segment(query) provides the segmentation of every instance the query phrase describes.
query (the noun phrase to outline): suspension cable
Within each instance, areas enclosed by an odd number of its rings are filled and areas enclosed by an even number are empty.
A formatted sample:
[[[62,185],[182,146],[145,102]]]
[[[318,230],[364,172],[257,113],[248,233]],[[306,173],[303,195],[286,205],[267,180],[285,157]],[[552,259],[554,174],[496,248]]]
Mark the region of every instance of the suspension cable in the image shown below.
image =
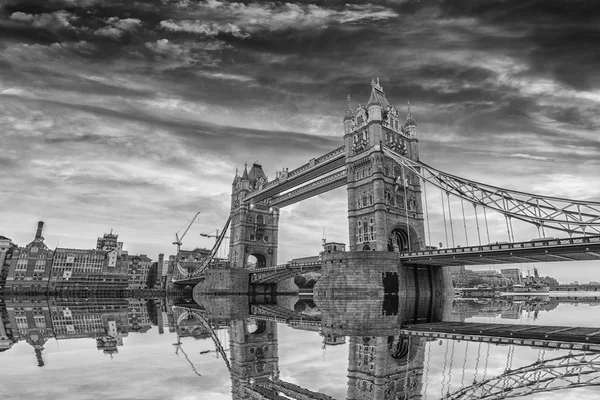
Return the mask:
[[[452,373],[453,360],[454,354],[455,342],[456,341],[452,340],[452,348],[450,356],[449,374],[448,377],[448,393],[451,389],[452,385],[451,379]]]
[[[466,219],[464,207],[464,202],[462,196],[461,199],[461,205],[463,217],[463,221],[465,233],[466,246],[469,247],[469,244],[467,230]]]
[[[454,237],[453,225],[451,212],[450,201],[450,196],[449,192],[446,192],[447,198],[447,202],[449,214],[449,218],[451,234],[452,241],[453,247],[454,248],[456,247]]]
[[[474,212],[475,214],[477,231],[479,247],[480,246],[482,245],[481,240],[480,233],[480,229],[478,220],[477,205],[474,203],[473,202]]]
[[[482,346],[481,337],[478,345],[477,356],[476,360],[475,371],[473,380],[473,384],[475,385],[477,381],[477,377],[478,373],[480,359],[481,353],[481,344]]]
[[[431,246],[433,245],[431,239],[431,233],[429,221],[428,205],[427,198],[426,186],[426,182],[424,178],[422,178],[423,185],[423,189],[425,205],[425,212],[427,228],[428,233],[429,245]]]
[[[411,250],[411,246],[410,229],[409,220],[408,199],[407,190],[408,182],[408,178],[407,178],[404,165],[402,165],[403,184],[404,190],[405,213],[406,217],[407,232],[408,244],[408,252],[412,251]]]
[[[486,379],[488,367],[489,358],[490,346],[491,348],[490,343],[487,343],[486,358],[484,368],[483,381],[487,380]]]
[[[488,243],[489,245],[491,242],[489,232],[488,222],[487,217],[486,209],[487,208],[483,207],[485,222],[487,235]]]
[[[514,232],[512,224],[512,217],[508,216],[508,219],[510,227],[510,232],[512,240],[512,244],[513,243],[515,242],[514,237]]]
[[[441,391],[441,395],[442,399],[444,397],[445,377],[446,370],[447,366],[448,356],[449,344],[449,340],[446,340],[446,346],[444,358],[444,365],[442,373]]]
[[[427,395],[427,393],[429,380],[430,364],[431,352],[432,342],[426,342],[426,345],[428,349],[427,352],[426,364],[425,377],[425,384],[423,392],[424,396],[423,400],[427,400],[428,393]]]
[[[446,248],[448,248],[449,247],[448,236],[446,219],[445,208],[443,192],[444,191],[440,189],[442,205],[443,216],[444,222],[444,227],[446,243],[445,244]]]
[[[465,353],[465,357],[463,362],[462,371],[461,384],[461,388],[464,387],[464,383],[466,368],[467,359],[468,353],[469,341],[466,342]]]
[[[405,398],[409,398],[408,393],[408,384],[410,372],[409,368],[410,360],[411,341],[411,337],[409,334],[408,339],[408,344],[407,359],[405,371],[404,388],[404,390]]]

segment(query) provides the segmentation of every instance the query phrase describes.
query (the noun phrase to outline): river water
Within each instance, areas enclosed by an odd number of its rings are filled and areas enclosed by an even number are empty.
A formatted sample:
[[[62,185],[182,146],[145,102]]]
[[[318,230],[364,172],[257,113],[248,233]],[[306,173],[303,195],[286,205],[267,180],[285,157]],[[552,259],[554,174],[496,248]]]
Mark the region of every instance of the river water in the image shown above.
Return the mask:
[[[176,299],[74,299],[23,298],[5,300],[0,306],[7,340],[0,342],[0,399],[225,399],[262,398],[379,399],[504,398],[510,395],[525,399],[600,399],[600,353],[589,350],[552,349],[545,345],[491,344],[484,340],[467,340],[398,335],[388,329],[368,328],[364,333],[354,330],[347,336],[335,334],[336,326],[323,326],[324,315],[310,298],[292,301],[287,309],[278,306],[269,308],[278,318],[215,316],[208,318],[201,305]],[[451,311],[444,314],[445,319],[457,322],[496,324],[583,327],[600,328],[600,296],[576,299],[454,300]],[[255,309],[248,305],[249,314]]]

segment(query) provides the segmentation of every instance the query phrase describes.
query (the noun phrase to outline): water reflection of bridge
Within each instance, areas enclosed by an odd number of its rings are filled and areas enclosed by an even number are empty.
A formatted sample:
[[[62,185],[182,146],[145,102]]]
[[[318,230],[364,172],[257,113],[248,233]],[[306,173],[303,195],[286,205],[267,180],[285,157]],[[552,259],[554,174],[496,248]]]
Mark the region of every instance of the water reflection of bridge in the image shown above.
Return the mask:
[[[237,313],[245,307],[229,305],[225,307],[222,299],[217,308],[199,306],[193,311],[189,310],[203,327],[227,327],[229,333],[230,367],[233,399],[331,399],[331,397],[279,379],[277,324],[286,324],[296,329],[320,332],[325,344],[327,338],[348,336],[349,358],[347,399],[426,399],[429,370],[431,347],[439,341],[446,342],[445,374],[451,375],[453,353],[448,355],[449,344],[472,343],[477,347],[477,364],[481,363],[481,371],[465,381],[465,365],[468,357],[464,354],[462,384],[452,390],[449,377],[439,396],[445,399],[497,399],[564,389],[600,385],[600,328],[511,324],[486,324],[455,321],[439,321],[440,313],[429,314],[433,320],[417,315],[427,311],[422,309],[415,309],[406,314],[384,315],[373,313],[364,321],[358,308],[379,309],[382,304],[367,300],[352,303],[350,308],[355,315],[339,315],[341,308],[324,309],[320,315],[302,313],[282,304],[250,304],[248,311]],[[487,359],[491,348],[507,350],[507,364],[502,374],[488,377]],[[513,365],[514,349],[522,347],[538,352],[538,360],[529,365]],[[224,315],[223,310],[235,310],[236,315]],[[546,351],[559,351],[552,357],[546,357]],[[383,320],[388,329],[371,328],[381,326]],[[215,341],[216,348],[223,348],[223,344]],[[448,360],[451,366],[446,372]]]

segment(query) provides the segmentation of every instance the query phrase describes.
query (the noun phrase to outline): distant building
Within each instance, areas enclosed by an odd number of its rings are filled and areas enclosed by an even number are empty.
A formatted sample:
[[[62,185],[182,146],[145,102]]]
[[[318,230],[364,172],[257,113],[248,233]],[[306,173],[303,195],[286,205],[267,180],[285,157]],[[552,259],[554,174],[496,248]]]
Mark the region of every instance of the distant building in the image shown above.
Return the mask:
[[[324,250],[322,250],[326,253],[337,252],[345,252],[346,250],[346,245],[345,243],[335,242],[325,242],[323,245]]]
[[[128,289],[142,289],[147,288],[147,281],[149,272],[152,265],[152,261],[146,254],[140,254],[142,255],[128,256],[127,255],[128,267],[127,273],[128,277]]]
[[[148,307],[149,300],[143,299],[131,299],[131,298],[127,300],[128,302],[127,315],[129,330],[140,333],[146,332],[150,329],[153,324],[149,311],[149,305]],[[154,308],[154,303],[150,305]]]
[[[15,292],[37,292],[41,293],[46,291],[54,255],[54,253],[45,245],[42,233],[44,222],[39,221],[34,240],[24,247],[19,247],[13,250],[6,278],[5,289]]]
[[[513,284],[520,284],[522,281],[522,274],[520,269],[518,268],[509,268],[507,269],[501,269],[501,273],[504,278],[510,279]]]
[[[67,290],[112,290],[125,289],[128,281],[127,274],[127,261],[120,258],[116,250],[78,249],[56,248],[49,284],[49,290],[54,291]]]

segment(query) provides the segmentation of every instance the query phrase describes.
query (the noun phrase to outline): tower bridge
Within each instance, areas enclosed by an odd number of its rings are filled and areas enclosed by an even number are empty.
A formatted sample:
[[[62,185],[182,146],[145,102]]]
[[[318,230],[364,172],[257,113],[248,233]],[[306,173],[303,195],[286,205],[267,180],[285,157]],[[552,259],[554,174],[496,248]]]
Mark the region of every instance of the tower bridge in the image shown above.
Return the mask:
[[[220,236],[230,236],[228,266],[223,268],[210,263],[223,238],[218,238],[211,255],[195,270],[181,271],[174,281],[196,285],[194,292],[219,294],[262,292],[290,293],[298,290],[293,283],[293,276],[307,271],[302,267],[278,264],[280,209],[303,200],[343,186],[347,188],[349,251],[325,255],[319,264],[305,267],[323,272],[315,288],[315,294],[334,295],[328,288],[344,286],[347,292],[387,292],[403,285],[403,281],[416,273],[411,290],[436,296],[451,289],[451,278],[444,266],[596,260],[600,258],[600,220],[600,202],[567,199],[528,193],[498,187],[449,174],[421,161],[416,123],[409,104],[405,120],[387,98],[378,80],[373,80],[366,105],[352,106],[349,97],[339,147],[312,159],[297,169],[277,171],[274,179],[269,179],[260,164],[255,163],[234,176],[229,217]],[[444,226],[430,226],[428,188],[440,193]],[[487,212],[499,215],[506,222],[506,238],[491,238]],[[534,226],[541,239],[533,242],[515,241],[516,224]],[[431,243],[432,230],[439,236],[443,230],[446,245],[439,249]],[[465,205],[471,205],[476,225],[468,229]],[[458,217],[450,202],[459,200],[463,218]],[[427,287],[435,274],[436,287]],[[549,237],[559,231],[561,238]],[[251,257],[257,262],[252,267],[249,261]],[[464,240],[467,246],[458,246]]]

